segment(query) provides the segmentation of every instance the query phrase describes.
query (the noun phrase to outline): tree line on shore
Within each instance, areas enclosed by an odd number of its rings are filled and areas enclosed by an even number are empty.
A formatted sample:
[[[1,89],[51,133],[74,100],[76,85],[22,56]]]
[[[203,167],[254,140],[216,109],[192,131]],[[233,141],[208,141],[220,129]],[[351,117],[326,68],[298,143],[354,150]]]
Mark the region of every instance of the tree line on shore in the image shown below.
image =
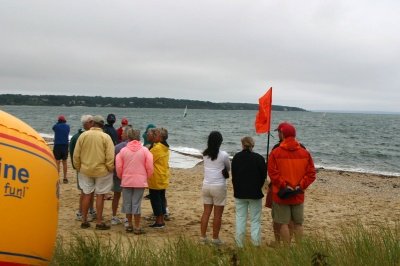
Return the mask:
[[[32,95],[10,94],[2,94],[0,97],[0,105],[18,105],[41,106],[76,106],[99,107],[141,108],[184,108],[187,106],[192,109],[203,109],[226,110],[258,110],[258,104],[242,103],[216,103],[208,101],[189,100],[185,99],[159,98],[119,97],[86,96],[48,95]],[[277,105],[273,105],[271,110],[278,111],[307,111],[301,108]]]

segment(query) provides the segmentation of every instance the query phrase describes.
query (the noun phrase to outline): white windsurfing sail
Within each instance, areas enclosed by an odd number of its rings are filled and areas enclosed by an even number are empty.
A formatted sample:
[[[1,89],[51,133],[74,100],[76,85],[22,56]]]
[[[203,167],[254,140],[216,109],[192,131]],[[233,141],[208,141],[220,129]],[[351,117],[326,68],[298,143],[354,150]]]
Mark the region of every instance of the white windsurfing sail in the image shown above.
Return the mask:
[[[187,107],[186,105],[183,115],[183,117],[186,117],[187,115]]]

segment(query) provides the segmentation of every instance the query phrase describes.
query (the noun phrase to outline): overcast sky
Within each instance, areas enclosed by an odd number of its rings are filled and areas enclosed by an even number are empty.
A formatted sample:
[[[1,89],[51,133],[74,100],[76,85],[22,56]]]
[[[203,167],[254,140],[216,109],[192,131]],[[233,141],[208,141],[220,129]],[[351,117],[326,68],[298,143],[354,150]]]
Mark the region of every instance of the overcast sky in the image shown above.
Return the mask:
[[[0,0],[0,93],[79,95],[125,97],[162,97],[220,102],[235,102],[256,103],[269,87],[273,87],[273,104],[295,106],[311,110],[339,110],[400,112],[400,1],[346,0],[269,1],[245,0],[183,0],[137,1],[133,0],[93,1],[84,0],[78,1],[32,1]]]

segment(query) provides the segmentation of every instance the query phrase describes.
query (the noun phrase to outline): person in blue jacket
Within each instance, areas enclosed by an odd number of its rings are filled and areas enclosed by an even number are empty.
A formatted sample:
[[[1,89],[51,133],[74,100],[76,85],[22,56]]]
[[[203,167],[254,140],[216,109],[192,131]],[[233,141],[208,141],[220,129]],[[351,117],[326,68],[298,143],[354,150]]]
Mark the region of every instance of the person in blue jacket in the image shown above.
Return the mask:
[[[54,142],[53,153],[56,160],[58,173],[60,170],[60,164],[62,161],[63,169],[63,183],[66,184],[68,183],[67,172],[67,164],[68,152],[69,140],[70,126],[66,122],[65,115],[61,115],[58,117],[58,121],[52,128],[54,132]]]
[[[106,133],[110,136],[113,142],[114,146],[118,143],[118,136],[117,131],[113,126],[116,121],[116,116],[113,114],[108,114],[107,117],[107,124],[104,125],[103,130]]]

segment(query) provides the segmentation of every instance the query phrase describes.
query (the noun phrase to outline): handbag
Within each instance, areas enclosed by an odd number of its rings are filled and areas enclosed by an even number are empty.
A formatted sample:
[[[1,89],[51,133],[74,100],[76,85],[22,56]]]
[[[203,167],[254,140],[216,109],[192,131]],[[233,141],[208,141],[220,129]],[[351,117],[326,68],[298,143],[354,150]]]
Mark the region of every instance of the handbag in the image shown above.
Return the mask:
[[[229,172],[226,167],[222,170],[222,174],[226,180],[227,179],[229,178]]]

